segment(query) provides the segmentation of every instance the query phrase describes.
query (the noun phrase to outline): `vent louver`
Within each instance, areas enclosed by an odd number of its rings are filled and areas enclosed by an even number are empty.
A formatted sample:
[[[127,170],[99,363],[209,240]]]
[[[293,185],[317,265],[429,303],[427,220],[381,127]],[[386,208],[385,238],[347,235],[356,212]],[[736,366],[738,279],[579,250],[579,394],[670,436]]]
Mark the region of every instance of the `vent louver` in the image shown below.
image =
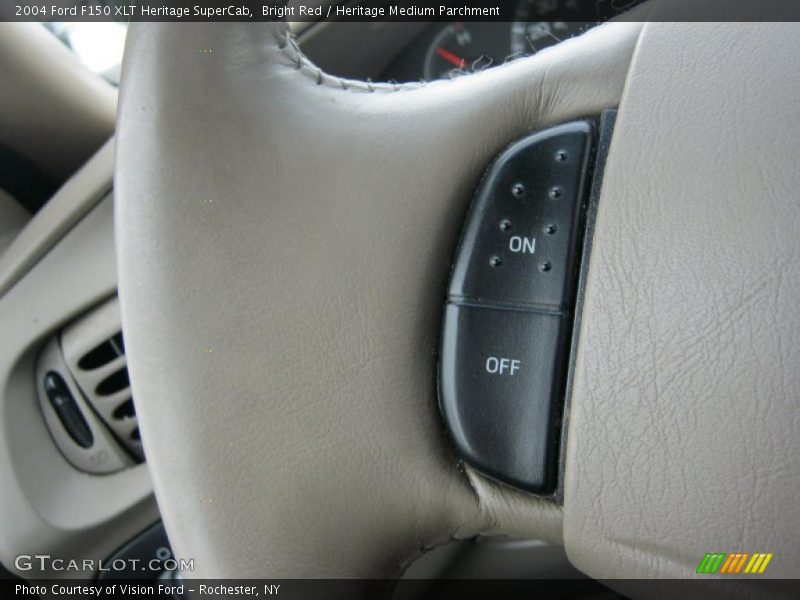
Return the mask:
[[[62,352],[74,378],[88,402],[124,448],[138,461],[143,461],[144,457],[130,384],[121,327],[121,320],[118,301],[115,297],[63,330],[61,337]]]

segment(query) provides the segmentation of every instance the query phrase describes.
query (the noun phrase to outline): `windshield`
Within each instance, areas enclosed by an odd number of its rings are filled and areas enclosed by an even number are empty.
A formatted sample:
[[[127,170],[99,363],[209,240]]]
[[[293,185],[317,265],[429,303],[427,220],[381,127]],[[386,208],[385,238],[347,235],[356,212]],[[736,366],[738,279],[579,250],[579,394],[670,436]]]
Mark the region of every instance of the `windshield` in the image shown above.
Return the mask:
[[[127,23],[117,22],[51,22],[43,25],[48,29],[71,50],[92,71],[102,76],[114,85],[118,85],[120,76],[120,69],[127,27]]]

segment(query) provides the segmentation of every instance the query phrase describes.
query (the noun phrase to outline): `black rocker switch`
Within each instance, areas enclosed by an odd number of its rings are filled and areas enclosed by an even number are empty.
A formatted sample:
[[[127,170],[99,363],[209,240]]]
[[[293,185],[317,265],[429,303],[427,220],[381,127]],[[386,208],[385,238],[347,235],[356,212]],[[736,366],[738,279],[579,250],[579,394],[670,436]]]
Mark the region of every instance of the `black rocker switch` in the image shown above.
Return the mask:
[[[76,444],[84,448],[90,448],[93,444],[94,440],[92,432],[81,410],[61,375],[54,371],[50,371],[44,376],[43,387],[51,405],[66,431]]]
[[[492,478],[535,493],[548,494],[555,489],[559,426],[583,228],[593,124],[580,120],[535,133],[513,144],[499,156],[480,182],[464,228],[453,267],[443,325],[439,371],[440,407],[457,449],[466,461]]]

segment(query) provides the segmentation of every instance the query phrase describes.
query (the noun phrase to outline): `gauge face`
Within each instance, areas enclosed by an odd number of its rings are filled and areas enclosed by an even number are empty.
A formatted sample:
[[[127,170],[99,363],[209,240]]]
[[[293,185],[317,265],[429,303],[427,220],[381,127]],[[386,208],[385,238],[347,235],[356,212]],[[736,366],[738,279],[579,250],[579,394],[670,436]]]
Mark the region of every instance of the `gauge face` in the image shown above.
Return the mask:
[[[424,65],[424,77],[429,80],[447,78],[455,74],[479,71],[504,61],[508,47],[503,48],[503,38],[498,36],[497,26],[504,24],[482,23],[465,23],[457,22],[448,25],[436,34],[427,50]]]
[[[563,1],[565,11],[571,8],[570,0],[522,0],[518,5],[511,31],[511,55],[533,54],[547,47],[552,46],[566,39],[579,35],[597,24],[595,23],[556,21],[548,20],[548,15],[562,9],[560,5]]]
[[[436,24],[423,38],[420,49],[424,48],[423,78],[427,80],[441,79],[482,70],[521,56],[534,54],[543,49],[580,34],[592,27],[597,23],[554,21],[556,14],[562,18],[578,8],[573,0],[520,0],[516,8],[514,22],[458,22]]]

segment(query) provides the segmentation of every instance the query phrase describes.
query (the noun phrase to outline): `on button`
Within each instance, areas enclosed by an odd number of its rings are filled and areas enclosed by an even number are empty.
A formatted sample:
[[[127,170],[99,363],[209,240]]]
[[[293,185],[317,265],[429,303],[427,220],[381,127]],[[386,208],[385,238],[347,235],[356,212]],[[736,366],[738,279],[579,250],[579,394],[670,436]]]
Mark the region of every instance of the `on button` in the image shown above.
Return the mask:
[[[560,125],[524,138],[506,149],[489,168],[476,193],[455,260],[448,295],[453,302],[482,303],[558,311],[566,311],[573,301],[575,267],[578,256],[582,207],[588,183],[588,169],[593,127],[587,120]]]

